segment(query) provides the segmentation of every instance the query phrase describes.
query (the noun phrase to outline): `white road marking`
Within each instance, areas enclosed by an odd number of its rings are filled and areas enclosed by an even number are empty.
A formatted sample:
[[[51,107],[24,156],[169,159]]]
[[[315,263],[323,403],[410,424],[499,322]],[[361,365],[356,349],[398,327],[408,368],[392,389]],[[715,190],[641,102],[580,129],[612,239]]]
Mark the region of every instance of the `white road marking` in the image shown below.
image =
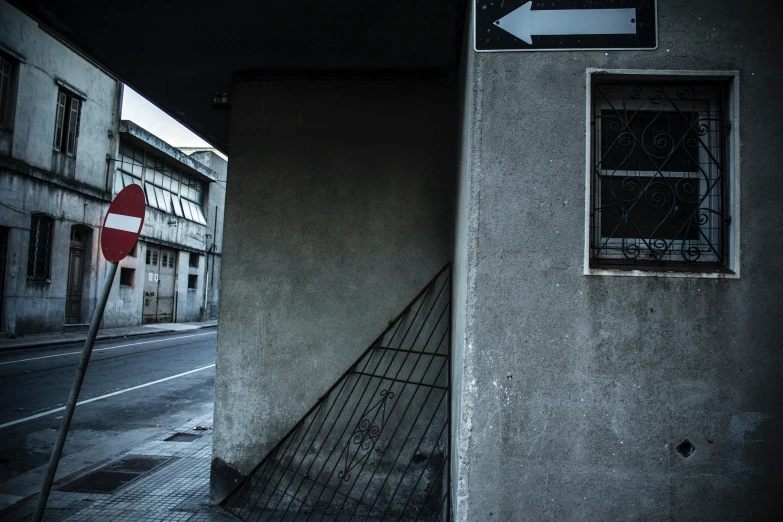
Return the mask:
[[[210,368],[215,367],[215,363],[165,378],[121,390],[107,394],[82,401],[77,402],[76,406],[79,406],[118,395],[170,380],[197,372]],[[64,411],[66,407],[61,407],[39,413],[38,414],[23,418],[0,425],[0,429],[2,429],[59,412]]]
[[[119,214],[109,213],[106,218],[104,227],[108,228],[115,229],[133,233],[138,233],[142,221],[141,217],[137,217]]]
[[[182,339],[192,337],[214,334],[217,332],[209,332],[205,333],[195,334],[147,341],[126,344],[112,347],[93,349],[93,352],[107,351],[132,346],[172,340]],[[63,356],[74,355],[78,355],[82,353],[82,351],[70,352],[45,356],[42,356],[12,361],[0,362],[0,365],[18,363]]]

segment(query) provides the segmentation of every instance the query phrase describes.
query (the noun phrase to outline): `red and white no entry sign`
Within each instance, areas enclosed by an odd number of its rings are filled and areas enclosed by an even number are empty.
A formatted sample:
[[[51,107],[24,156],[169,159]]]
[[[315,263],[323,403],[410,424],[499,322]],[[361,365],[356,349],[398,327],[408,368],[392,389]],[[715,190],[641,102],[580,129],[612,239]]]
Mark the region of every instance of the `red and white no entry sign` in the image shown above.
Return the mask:
[[[139,185],[132,184],[120,191],[111,203],[104,221],[101,237],[101,246],[104,257],[109,261],[116,263],[126,257],[138,239],[142,229],[145,215],[145,198],[143,190]]]

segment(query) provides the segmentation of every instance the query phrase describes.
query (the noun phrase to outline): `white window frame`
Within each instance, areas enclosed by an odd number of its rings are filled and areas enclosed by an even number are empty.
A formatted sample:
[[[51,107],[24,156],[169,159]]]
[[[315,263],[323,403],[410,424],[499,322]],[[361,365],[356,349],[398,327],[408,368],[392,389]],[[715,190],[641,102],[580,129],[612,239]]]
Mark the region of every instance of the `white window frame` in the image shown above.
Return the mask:
[[[739,96],[739,71],[692,71],[628,70],[586,69],[586,92],[585,197],[585,226],[583,274],[601,276],[683,277],[718,278],[736,279],[740,277],[740,207],[740,187]],[[594,174],[592,162],[593,158],[593,134],[597,131],[598,123],[593,127],[590,122],[596,121],[595,112],[602,106],[594,104],[593,74],[600,78],[610,75],[617,80],[619,76],[630,83],[635,80],[648,81],[653,79],[682,81],[687,80],[697,81],[715,79],[730,81],[730,89],[728,102],[724,108],[724,118],[732,124],[725,145],[725,166],[728,170],[728,178],[725,187],[728,192],[726,213],[731,216],[728,237],[729,256],[725,265],[731,272],[700,271],[698,263],[693,265],[693,271],[674,271],[665,267],[658,270],[638,270],[600,267],[590,267],[590,248],[591,238],[590,215],[592,210],[591,185]],[[671,174],[677,177],[695,178],[699,173],[686,172]],[[650,172],[631,173],[630,171],[618,171],[631,176],[649,176]],[[700,194],[703,194],[704,183],[700,182]],[[613,239],[609,241],[621,243],[623,239]],[[700,155],[706,153],[700,149]]]
[[[86,96],[61,80],[56,81],[58,87],[55,114],[55,123],[53,143],[53,150],[74,158],[78,150],[78,139],[80,132],[80,122],[83,109],[86,100]]]

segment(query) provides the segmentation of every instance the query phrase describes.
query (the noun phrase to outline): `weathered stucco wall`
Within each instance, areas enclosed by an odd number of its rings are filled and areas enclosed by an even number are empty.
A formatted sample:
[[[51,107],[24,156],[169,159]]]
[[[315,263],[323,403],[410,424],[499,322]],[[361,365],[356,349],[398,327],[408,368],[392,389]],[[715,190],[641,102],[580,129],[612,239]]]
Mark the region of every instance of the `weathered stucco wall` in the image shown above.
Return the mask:
[[[0,170],[0,200],[3,204],[2,225],[10,228],[8,243],[2,330],[11,333],[22,334],[62,330],[64,321],[71,227],[75,225],[85,225],[93,231],[85,235],[83,299],[81,313],[85,320],[94,310],[96,274],[99,270],[99,230],[90,225],[99,223],[109,204],[93,198],[85,198],[82,194],[48,183],[31,179],[11,171]],[[32,283],[27,281],[28,257],[32,211],[45,213],[55,218],[52,239],[51,282]]]
[[[232,143],[221,289],[221,310],[218,347],[212,486],[213,498],[221,499],[238,484],[233,480],[250,471],[348,367],[436,272],[450,260],[454,187],[455,114],[453,88],[432,83],[363,81],[325,82],[260,82],[236,84],[233,94]]]
[[[662,519],[742,520],[775,518],[781,507],[783,356],[781,351],[783,295],[777,260],[783,252],[781,224],[783,109],[778,101],[783,28],[774,2],[693,1],[659,0],[660,47],[655,51],[514,53],[474,54],[468,61],[464,147],[471,160],[462,162],[460,244],[455,271],[457,295],[465,303],[455,303],[457,366],[455,413],[459,471],[452,487],[458,521]],[[740,71],[741,278],[735,280],[679,278],[585,276],[582,271],[585,230],[585,72],[587,68]],[[686,438],[697,448],[687,460],[674,450]]]
[[[108,190],[106,156],[111,149],[109,131],[113,129],[114,106],[118,88],[118,82],[40,29],[36,23],[5,2],[0,2],[0,15],[3,30],[0,39],[6,46],[23,56],[27,62],[19,68],[16,108],[11,156],[35,167],[47,171],[52,170],[55,156],[63,156],[52,149],[59,84],[55,80],[62,80],[88,96],[82,105],[73,181],[101,190]]]
[[[71,227],[82,224],[93,231],[86,236],[81,309],[82,322],[87,322],[93,312],[98,282],[104,273],[103,262],[99,252],[99,228],[110,197],[110,181],[106,158],[113,146],[110,131],[115,130],[119,98],[118,82],[44,32],[36,23],[5,2],[0,2],[0,43],[24,59],[16,68],[16,84],[10,87],[15,99],[11,128],[3,129],[4,144],[0,151],[0,225],[10,227],[1,329],[10,335],[62,330],[64,321]],[[83,92],[87,97],[82,106],[75,159],[73,169],[55,170],[64,155],[53,150],[53,143],[58,87],[56,80],[61,80]],[[32,213],[45,213],[55,219],[50,270],[51,282],[29,283],[26,279]]]

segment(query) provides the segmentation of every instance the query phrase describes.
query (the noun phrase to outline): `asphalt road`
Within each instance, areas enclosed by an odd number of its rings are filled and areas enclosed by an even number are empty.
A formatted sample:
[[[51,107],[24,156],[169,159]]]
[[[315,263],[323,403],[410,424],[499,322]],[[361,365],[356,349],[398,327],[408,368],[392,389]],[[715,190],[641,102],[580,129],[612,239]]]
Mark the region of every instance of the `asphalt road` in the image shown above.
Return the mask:
[[[87,466],[137,445],[189,420],[211,412],[214,398],[214,369],[217,329],[211,328],[183,332],[127,338],[96,343],[79,398],[90,402],[77,406],[62,457],[77,455],[79,460],[69,466]],[[54,348],[37,348],[0,354],[0,495],[18,494],[20,479],[26,472],[47,464],[64,412],[55,410],[65,405],[76,372],[82,345],[74,344]]]

